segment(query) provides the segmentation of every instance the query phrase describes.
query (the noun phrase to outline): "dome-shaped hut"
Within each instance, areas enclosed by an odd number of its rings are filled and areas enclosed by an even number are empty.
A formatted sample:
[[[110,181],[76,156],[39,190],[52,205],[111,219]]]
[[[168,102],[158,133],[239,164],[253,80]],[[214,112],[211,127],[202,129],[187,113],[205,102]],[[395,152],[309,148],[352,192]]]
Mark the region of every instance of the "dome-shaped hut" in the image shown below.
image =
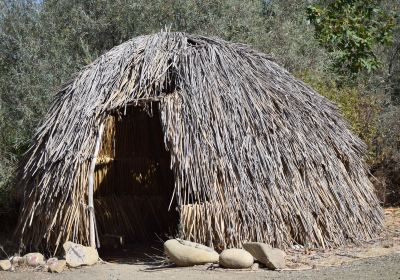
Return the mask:
[[[110,50],[85,68],[57,94],[50,110],[37,131],[23,167],[20,187],[25,189],[18,230],[22,245],[33,247],[44,245],[54,249],[67,240],[93,245],[93,240],[108,234],[118,234],[133,240],[149,239],[155,233],[171,233],[183,238],[220,248],[239,246],[245,240],[260,241],[284,248],[293,244],[302,244],[311,247],[330,247],[373,237],[382,228],[383,214],[368,177],[363,157],[365,146],[360,139],[352,134],[335,105],[287,72],[269,57],[244,45],[182,33],[162,32],[154,35],[137,37]]]

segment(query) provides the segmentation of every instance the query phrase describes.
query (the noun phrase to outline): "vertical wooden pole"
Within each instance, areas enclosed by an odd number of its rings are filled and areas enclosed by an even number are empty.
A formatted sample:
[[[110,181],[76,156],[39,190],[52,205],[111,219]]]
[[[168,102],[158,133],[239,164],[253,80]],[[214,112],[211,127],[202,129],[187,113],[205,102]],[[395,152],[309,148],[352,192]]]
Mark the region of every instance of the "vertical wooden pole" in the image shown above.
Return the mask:
[[[98,154],[100,149],[101,139],[103,134],[104,128],[104,123],[102,123],[99,128],[99,129],[96,141],[95,148],[90,167],[89,171],[88,186],[88,202],[89,216],[89,220],[90,246],[96,249],[95,230],[94,207],[93,195],[94,190],[94,173]]]

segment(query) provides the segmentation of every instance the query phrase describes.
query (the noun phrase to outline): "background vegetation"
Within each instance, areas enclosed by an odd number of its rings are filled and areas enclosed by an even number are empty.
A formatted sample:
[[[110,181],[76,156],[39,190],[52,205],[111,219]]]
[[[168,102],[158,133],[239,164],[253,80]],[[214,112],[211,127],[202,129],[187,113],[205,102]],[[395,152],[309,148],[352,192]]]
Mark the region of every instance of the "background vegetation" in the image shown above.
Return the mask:
[[[220,37],[228,40],[246,43],[273,56],[277,61],[297,76],[303,79],[322,94],[336,102],[354,131],[367,143],[369,148],[367,158],[373,172],[377,177],[375,181],[380,197],[387,203],[399,203],[400,191],[400,38],[399,17],[400,5],[397,0],[339,0],[323,1],[301,0],[285,1],[269,0],[91,0],[0,0],[0,214],[15,213],[16,206],[13,202],[11,189],[16,175],[15,168],[29,145],[31,137],[47,109],[55,91],[83,66],[114,46],[137,35],[157,32],[166,27],[174,30]]]

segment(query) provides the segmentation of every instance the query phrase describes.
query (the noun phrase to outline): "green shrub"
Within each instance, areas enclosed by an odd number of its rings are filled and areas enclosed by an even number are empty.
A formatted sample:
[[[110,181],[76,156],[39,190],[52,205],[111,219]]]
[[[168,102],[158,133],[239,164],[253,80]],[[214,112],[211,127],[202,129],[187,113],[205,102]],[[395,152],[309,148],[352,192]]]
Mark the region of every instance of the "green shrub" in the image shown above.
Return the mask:
[[[380,45],[387,45],[392,42],[392,36],[393,30],[396,24],[396,17],[395,13],[386,11],[378,0],[335,0],[333,1],[316,1],[322,5],[315,4],[308,7],[307,11],[309,20],[315,26],[315,35],[319,43],[332,55],[333,67],[334,71],[347,77],[351,77],[363,70],[371,71],[379,68],[380,64],[379,60],[374,51]]]

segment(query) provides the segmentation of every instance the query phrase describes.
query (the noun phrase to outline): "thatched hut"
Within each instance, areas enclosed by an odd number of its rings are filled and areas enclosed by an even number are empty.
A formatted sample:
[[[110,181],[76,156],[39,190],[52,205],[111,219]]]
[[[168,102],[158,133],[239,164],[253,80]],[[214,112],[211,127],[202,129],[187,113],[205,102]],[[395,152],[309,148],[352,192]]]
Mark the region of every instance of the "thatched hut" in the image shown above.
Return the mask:
[[[24,189],[23,203],[17,232],[23,245],[33,247],[44,245],[54,249],[67,239],[89,245],[95,234],[120,234],[133,239],[146,239],[155,232],[171,232],[183,238],[220,248],[239,246],[244,240],[263,241],[278,247],[286,247],[296,243],[314,247],[329,247],[371,238],[381,230],[383,218],[382,210],[368,178],[363,156],[366,147],[361,140],[352,134],[336,106],[282,68],[269,57],[246,46],[215,39],[181,33],[163,32],[154,35],[138,37],[117,46],[86,67],[69,83],[59,91],[43,123],[37,131],[22,170],[20,187]]]

